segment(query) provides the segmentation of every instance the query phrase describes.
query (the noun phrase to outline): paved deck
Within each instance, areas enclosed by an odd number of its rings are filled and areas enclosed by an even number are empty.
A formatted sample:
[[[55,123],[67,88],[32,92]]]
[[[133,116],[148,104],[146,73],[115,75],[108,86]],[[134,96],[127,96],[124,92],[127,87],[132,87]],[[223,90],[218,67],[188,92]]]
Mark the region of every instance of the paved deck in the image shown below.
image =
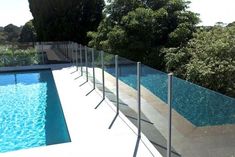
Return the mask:
[[[111,129],[108,129],[115,116],[115,106],[108,100],[103,101],[98,109],[94,109],[101,100],[100,91],[96,90],[87,96],[85,95],[91,90],[92,86],[89,82],[80,87],[80,85],[84,83],[85,79],[82,77],[79,78],[79,73],[73,68],[61,68],[66,66],[61,65],[57,67],[53,66],[53,74],[64,113],[70,135],[72,142],[69,143],[29,149],[1,154],[1,156],[6,157],[53,157],[51,156],[62,157],[66,156],[75,157],[82,156],[91,157],[95,156],[100,157],[132,157],[136,152],[136,156],[143,157],[151,157],[153,156],[160,157],[160,154],[143,134],[141,140],[137,143],[137,129],[121,112],[115,121]],[[49,67],[43,66],[44,69]]]

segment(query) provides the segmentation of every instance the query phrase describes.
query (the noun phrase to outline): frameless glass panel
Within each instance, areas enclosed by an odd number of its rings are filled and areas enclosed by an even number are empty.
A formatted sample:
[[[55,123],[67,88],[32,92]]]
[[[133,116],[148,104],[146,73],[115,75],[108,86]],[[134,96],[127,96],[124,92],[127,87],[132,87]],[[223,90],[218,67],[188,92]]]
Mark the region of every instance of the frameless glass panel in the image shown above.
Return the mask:
[[[138,113],[137,92],[137,63],[133,61],[126,59],[122,57],[118,56],[118,79],[119,77],[118,85],[119,99],[117,100],[117,96],[116,75],[115,61],[115,57],[113,54],[112,58],[110,55],[109,57],[111,58],[108,66],[106,66],[106,72],[110,75],[106,76],[106,80],[110,82],[107,88],[109,89],[111,93],[106,94],[110,101],[115,105],[117,105],[118,100],[120,111],[134,124],[138,127],[138,118],[137,111]]]
[[[152,68],[145,65],[143,65],[142,68],[142,78],[141,82],[144,87],[146,88],[156,96],[162,101],[166,103],[167,101],[167,77],[168,77],[166,73],[160,71]]]
[[[143,100],[142,103],[142,111],[147,119],[148,119],[149,123],[143,122],[142,120],[143,130],[143,131],[147,137],[161,154],[162,156],[166,156],[167,146],[167,139],[168,135],[167,128],[168,119],[167,114],[167,104],[166,106],[167,98],[167,74],[149,67],[145,65],[142,65],[141,85],[142,85],[141,91]]]
[[[173,121],[172,138],[173,146],[177,151],[180,154],[184,157],[197,156],[201,157],[208,156],[218,157],[223,156],[233,156],[235,152],[235,99],[226,96],[216,92],[199,86],[175,77],[173,79],[173,115],[172,119]]]
[[[12,46],[6,45],[8,46],[0,46],[0,65],[1,67],[18,66],[22,66],[38,64],[40,63],[40,59],[38,54],[36,50],[31,47],[29,47],[26,49],[20,49],[20,48],[16,46]]]
[[[91,77],[93,76],[92,67],[92,48],[87,47],[87,60],[88,72],[89,70],[88,76]]]
[[[120,80],[126,84],[130,87],[135,88],[133,89],[137,89],[137,62],[132,61],[124,58],[123,57],[119,57],[119,76]]]
[[[101,67],[101,51],[94,49],[94,63],[95,67]]]
[[[115,55],[114,54],[106,53],[104,51],[104,62],[105,70],[109,68],[110,67],[114,67],[115,63]]]

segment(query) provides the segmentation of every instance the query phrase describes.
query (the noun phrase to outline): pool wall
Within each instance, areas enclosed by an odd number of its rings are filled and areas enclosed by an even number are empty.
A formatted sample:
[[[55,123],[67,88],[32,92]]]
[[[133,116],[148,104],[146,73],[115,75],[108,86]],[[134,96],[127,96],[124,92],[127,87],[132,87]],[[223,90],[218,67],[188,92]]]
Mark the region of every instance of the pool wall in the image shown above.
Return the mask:
[[[69,134],[69,133],[64,115],[60,100],[58,94],[54,80],[53,78],[48,85],[47,95],[51,98],[56,98],[54,99],[47,99],[47,105],[48,103],[46,110],[46,120],[47,118],[46,125],[46,144],[49,145],[57,144],[62,143],[71,142],[71,140]],[[51,75],[53,77],[52,72]]]

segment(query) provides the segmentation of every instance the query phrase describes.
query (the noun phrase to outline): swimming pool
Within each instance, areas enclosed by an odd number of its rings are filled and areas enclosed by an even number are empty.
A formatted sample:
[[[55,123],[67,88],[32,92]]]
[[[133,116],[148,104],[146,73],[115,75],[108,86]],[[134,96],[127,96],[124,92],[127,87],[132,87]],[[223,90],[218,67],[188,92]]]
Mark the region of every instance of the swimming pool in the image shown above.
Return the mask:
[[[182,116],[196,126],[211,126],[216,125],[235,124],[235,99],[232,98],[194,84],[184,80],[174,77],[173,80],[173,100],[172,104],[174,109]],[[167,103],[167,81],[168,77],[167,74],[144,65],[142,67],[141,84],[158,97],[163,101]],[[136,89],[136,65],[123,65],[119,67],[119,79],[130,86]],[[111,66],[107,66],[106,71],[115,77],[115,68]]]
[[[0,73],[0,153],[6,152],[34,147],[43,146],[61,143],[70,142],[70,138],[60,102],[54,81],[52,74],[50,70],[42,70],[38,71],[13,72],[9,73]]]

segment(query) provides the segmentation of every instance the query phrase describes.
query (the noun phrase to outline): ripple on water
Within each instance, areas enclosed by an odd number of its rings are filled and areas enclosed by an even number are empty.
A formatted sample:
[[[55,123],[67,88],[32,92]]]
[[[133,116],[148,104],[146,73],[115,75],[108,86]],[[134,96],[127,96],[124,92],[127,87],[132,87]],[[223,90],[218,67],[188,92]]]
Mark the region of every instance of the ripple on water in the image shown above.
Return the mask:
[[[2,86],[0,86],[0,131],[0,152],[6,152],[14,150],[24,149],[25,148],[34,147],[46,145],[45,120],[46,122],[46,107],[47,87],[47,83],[38,83],[36,84],[28,84],[30,85],[21,84]]]

